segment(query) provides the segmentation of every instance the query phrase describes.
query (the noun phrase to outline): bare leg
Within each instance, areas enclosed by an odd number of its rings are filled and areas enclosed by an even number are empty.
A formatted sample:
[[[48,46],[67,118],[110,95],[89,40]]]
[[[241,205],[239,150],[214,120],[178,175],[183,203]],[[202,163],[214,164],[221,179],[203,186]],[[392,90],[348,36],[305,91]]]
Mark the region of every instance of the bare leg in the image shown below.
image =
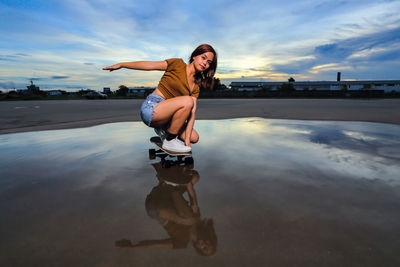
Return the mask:
[[[186,201],[181,193],[175,191],[171,193],[171,195],[174,205],[176,212],[178,215],[184,218],[189,218],[194,216],[193,212]]]
[[[199,135],[195,129],[192,129],[191,137],[190,138],[190,142],[193,143],[193,144],[198,142],[199,140]],[[186,124],[183,126],[183,130],[180,134],[179,137],[183,140],[185,140],[186,134],[185,128]]]
[[[155,107],[151,124],[152,127],[156,127],[164,125],[170,123],[169,129],[167,129],[169,133],[174,134],[178,134],[184,125],[186,121],[190,115],[194,104],[192,97],[188,96],[181,96],[165,100],[161,102]]]

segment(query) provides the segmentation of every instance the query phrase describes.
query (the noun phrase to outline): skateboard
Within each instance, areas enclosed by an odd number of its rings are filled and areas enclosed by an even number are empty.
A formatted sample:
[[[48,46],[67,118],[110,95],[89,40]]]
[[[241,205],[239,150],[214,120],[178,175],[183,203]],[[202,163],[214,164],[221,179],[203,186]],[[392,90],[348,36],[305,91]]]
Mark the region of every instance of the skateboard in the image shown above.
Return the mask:
[[[153,149],[149,149],[149,159],[155,159],[157,156],[161,158],[163,163],[164,161],[166,165],[170,165],[171,161],[167,161],[164,159],[168,156],[173,157],[177,157],[177,161],[172,161],[178,164],[180,163],[191,164],[193,163],[192,152],[175,152],[162,148],[162,141],[160,137],[156,136],[157,137],[152,137],[150,138],[150,142],[154,144],[158,149],[159,150]]]

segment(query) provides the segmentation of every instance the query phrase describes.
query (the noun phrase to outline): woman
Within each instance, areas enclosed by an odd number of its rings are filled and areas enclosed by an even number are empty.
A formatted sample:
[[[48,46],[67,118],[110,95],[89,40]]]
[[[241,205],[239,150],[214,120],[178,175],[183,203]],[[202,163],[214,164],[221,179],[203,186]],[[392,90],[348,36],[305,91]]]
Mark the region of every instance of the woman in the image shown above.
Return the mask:
[[[200,88],[211,88],[213,84],[213,79],[217,65],[217,54],[213,48],[207,44],[202,44],[195,49],[192,53],[187,66],[182,59],[174,58],[156,62],[146,61],[129,62],[119,63],[102,69],[113,71],[122,68],[126,68],[138,70],[161,70],[165,72],[160,81],[157,88],[146,98],[141,108],[141,116],[144,123],[149,126],[155,128],[156,133],[163,139],[163,148],[176,152],[187,152],[191,151],[191,143],[196,143],[199,139],[199,135],[193,128],[195,120],[196,105],[199,94]]]

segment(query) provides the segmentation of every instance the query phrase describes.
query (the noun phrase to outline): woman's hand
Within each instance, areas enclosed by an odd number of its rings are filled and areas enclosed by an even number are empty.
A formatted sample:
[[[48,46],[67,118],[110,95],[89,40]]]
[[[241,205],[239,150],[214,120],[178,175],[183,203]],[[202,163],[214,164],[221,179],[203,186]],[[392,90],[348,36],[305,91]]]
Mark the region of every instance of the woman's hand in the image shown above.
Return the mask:
[[[103,70],[109,70],[110,72],[116,70],[120,69],[122,67],[120,63],[110,66],[106,67],[104,67]]]
[[[200,210],[198,206],[196,205],[192,205],[191,208],[194,214],[194,215],[199,216],[200,216]]]
[[[124,239],[120,239],[122,240],[118,240],[115,242],[115,246],[118,247],[134,247],[134,246],[130,240]]]

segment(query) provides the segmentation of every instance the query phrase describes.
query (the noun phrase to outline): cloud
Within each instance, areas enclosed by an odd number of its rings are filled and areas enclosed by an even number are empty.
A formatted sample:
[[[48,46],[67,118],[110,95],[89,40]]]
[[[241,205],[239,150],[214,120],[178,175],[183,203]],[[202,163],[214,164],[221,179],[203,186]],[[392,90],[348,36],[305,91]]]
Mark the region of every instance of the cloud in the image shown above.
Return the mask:
[[[67,79],[71,77],[69,76],[51,76],[51,79],[57,80],[62,79]]]
[[[393,69],[393,65],[398,64],[400,57],[400,27],[380,32],[371,33],[356,37],[332,40],[328,43],[315,46],[307,56],[301,57],[296,61],[291,62],[288,60],[283,64],[272,64],[271,66],[274,71],[289,73],[296,73],[301,74],[306,77],[319,77],[323,79],[334,79],[333,73],[337,71],[342,71],[348,74],[348,77],[362,79],[383,79],[384,74],[389,79],[396,79],[399,73]],[[383,70],[385,68],[383,64],[387,64],[386,75]],[[391,64],[383,62],[393,62]],[[372,74],[377,76],[370,76]]]
[[[0,61],[16,61],[16,57],[15,57],[8,55],[0,55]]]
[[[335,43],[328,44],[316,47],[315,49],[317,57],[322,58],[336,58],[337,60],[341,60],[349,58],[366,57],[372,54],[380,53],[386,51],[391,50],[395,50],[399,49],[400,35],[400,27],[395,28],[386,31],[369,34],[358,37],[345,39],[346,40],[339,40]]]
[[[0,82],[0,88],[3,89],[15,89],[20,87],[14,82],[10,81],[8,82]]]
[[[31,55],[23,53],[17,53],[14,55],[18,56],[23,57],[30,57]]]
[[[354,78],[368,77],[368,73],[375,73],[370,79],[394,78],[400,73],[396,70],[399,51],[398,44],[400,21],[397,15],[400,11],[400,2],[361,0],[335,2],[330,0],[286,1],[284,5],[278,0],[264,1],[207,1],[197,2],[180,0],[168,1],[155,0],[143,1],[122,0],[118,2],[86,0],[57,0],[46,6],[40,1],[0,3],[0,15],[7,23],[0,25],[0,59],[1,77],[20,83],[28,76],[50,77],[39,86],[50,86],[54,80],[59,80],[59,85],[70,86],[84,85],[91,88],[116,87],[122,84],[139,84],[155,86],[163,73],[122,70],[111,74],[101,71],[102,67],[123,61],[148,60],[160,60],[172,57],[181,57],[186,61],[193,49],[200,43],[211,43],[220,55],[217,75],[225,84],[244,76],[248,79],[280,81],[292,76],[296,79],[320,80],[332,76],[331,71],[344,70]]]
[[[5,61],[16,61],[21,58],[29,57],[30,55],[22,53],[14,53],[16,54],[12,54],[0,55],[0,60]]]
[[[329,63],[331,64],[318,65],[311,68],[311,70],[309,70],[310,73],[315,74],[320,74],[318,73],[329,71],[329,72],[334,71],[343,71],[348,70],[346,71],[351,71],[354,69],[350,66],[346,66],[342,64],[333,63]]]
[[[346,58],[351,54],[351,50],[353,49],[339,46],[339,44],[329,44],[325,45],[319,46],[315,48],[315,55],[320,58],[326,58],[333,59],[336,61],[340,61]]]

